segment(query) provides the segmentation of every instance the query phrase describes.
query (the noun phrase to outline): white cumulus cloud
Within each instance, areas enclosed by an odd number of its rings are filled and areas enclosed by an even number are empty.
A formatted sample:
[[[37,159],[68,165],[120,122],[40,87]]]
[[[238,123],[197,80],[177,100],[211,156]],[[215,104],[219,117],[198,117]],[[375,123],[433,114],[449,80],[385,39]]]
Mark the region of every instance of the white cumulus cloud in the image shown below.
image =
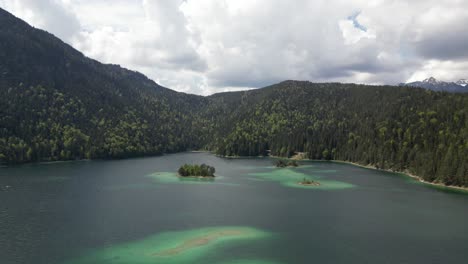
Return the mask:
[[[465,28],[468,23],[468,11],[465,0],[303,0],[292,1],[272,0],[42,0],[0,0],[0,7],[4,8],[35,26],[51,32],[92,58],[108,63],[115,63],[131,69],[140,71],[164,86],[181,91],[200,94],[209,94],[222,91],[260,87],[287,79],[352,82],[375,84],[393,84],[432,76],[443,79],[468,78],[468,32]]]

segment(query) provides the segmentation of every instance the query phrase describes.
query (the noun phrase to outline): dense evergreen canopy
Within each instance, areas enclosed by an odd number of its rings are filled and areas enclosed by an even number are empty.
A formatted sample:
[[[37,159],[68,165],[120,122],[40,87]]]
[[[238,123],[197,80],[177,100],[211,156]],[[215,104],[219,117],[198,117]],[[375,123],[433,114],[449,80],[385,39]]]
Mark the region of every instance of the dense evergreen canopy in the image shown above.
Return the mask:
[[[115,65],[106,65],[90,59],[45,31],[35,29],[0,8],[0,123],[0,160],[8,162],[20,162],[58,160],[85,158],[118,158],[174,152],[199,147],[198,143],[207,133],[198,134],[204,131],[202,121],[198,122],[192,114],[203,106],[206,99],[198,96],[179,93],[160,86],[139,73],[127,70]],[[196,129],[192,126],[202,126]]]
[[[178,169],[178,174],[183,177],[195,176],[202,177],[214,177],[215,169],[214,167],[204,164],[199,165],[195,164],[185,164]]]
[[[258,90],[217,94],[207,97],[179,93],[160,86],[139,73],[127,70],[115,65],[105,65],[88,58],[48,33],[31,27],[22,21],[0,9],[0,130],[0,163],[13,163],[91,158],[121,158],[181,151],[192,149],[207,149],[226,156],[254,156],[271,154],[277,156],[289,157],[296,152],[303,152],[311,159],[342,160],[374,165],[380,168],[411,172],[429,181],[437,181],[452,185],[468,186],[468,94],[453,94],[408,87],[372,86],[333,83],[317,84],[308,82],[288,81]]]
[[[216,142],[210,146],[219,154],[230,156],[253,156],[270,154],[288,157],[297,152],[305,152],[309,159],[342,160],[355,162],[366,165],[373,165],[379,168],[410,172],[420,176],[429,181],[437,181],[452,185],[468,185],[468,95],[436,92],[414,88],[383,86],[369,86],[346,84],[315,84],[307,82],[288,81],[255,91],[217,95],[213,96],[218,100],[228,101],[223,97],[237,98],[238,102],[231,103],[238,106],[223,122],[219,122],[214,132]]]

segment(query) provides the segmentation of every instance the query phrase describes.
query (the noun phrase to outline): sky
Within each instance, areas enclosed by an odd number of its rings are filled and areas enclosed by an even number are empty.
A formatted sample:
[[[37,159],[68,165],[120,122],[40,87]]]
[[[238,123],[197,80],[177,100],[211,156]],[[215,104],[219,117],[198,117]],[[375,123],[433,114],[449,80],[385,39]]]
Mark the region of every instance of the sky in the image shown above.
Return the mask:
[[[35,27],[47,30],[90,57],[105,63],[119,64],[130,69],[140,71],[163,86],[179,91],[205,95],[231,90],[259,88],[285,80],[308,80],[314,82],[349,82],[371,84],[392,84],[420,80],[433,76],[440,80],[453,81],[468,77],[468,0],[235,0],[0,0],[0,6]]]

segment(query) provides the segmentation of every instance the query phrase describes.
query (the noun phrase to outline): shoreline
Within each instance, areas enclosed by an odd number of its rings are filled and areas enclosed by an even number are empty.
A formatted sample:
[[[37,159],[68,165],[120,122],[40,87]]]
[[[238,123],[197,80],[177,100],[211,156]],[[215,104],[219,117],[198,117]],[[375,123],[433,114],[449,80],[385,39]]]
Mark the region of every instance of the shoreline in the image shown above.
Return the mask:
[[[388,172],[400,174],[410,178],[424,184],[430,185],[434,187],[439,187],[451,189],[451,190],[467,192],[468,194],[468,187],[457,186],[451,185],[446,185],[442,183],[430,182],[423,180],[422,177],[412,174],[406,171],[396,171],[388,169],[380,169],[372,165],[363,165],[355,162],[339,160],[323,160],[313,159],[299,158],[295,156],[290,158],[270,155],[271,156],[259,156],[253,158],[262,158],[267,157],[279,159],[285,159],[299,161],[304,161],[325,162],[329,162],[345,164],[351,165],[363,168],[375,170]],[[227,158],[233,158],[231,157],[227,157],[218,155],[216,156]],[[240,156],[237,158],[241,158],[244,156]]]
[[[179,174],[177,174],[177,177],[184,179],[188,178],[191,179],[215,179],[216,176],[215,175],[211,176],[194,176],[196,175],[192,176],[183,176]]]
[[[337,160],[316,160],[318,159],[292,158],[282,157],[270,155],[266,156],[226,156],[215,154],[214,152],[206,150],[191,150],[189,151],[178,152],[172,153],[164,153],[156,155],[145,155],[137,157],[133,157],[123,158],[124,159],[128,159],[149,158],[173,154],[182,153],[208,153],[218,157],[230,159],[266,158],[287,159],[291,160],[302,161],[330,162],[345,164],[351,165],[363,168],[376,170],[395,173],[403,175],[424,184],[430,185],[435,187],[439,187],[446,188],[458,191],[468,192],[468,186],[466,187],[450,185],[446,185],[442,183],[430,182],[423,180],[422,177],[413,174],[406,171],[396,171],[388,169],[379,169],[372,165],[365,165],[354,162],[349,161]],[[0,163],[0,168],[8,168],[20,166],[43,165],[62,163],[75,162],[87,162],[99,160],[105,161],[114,160],[123,160],[121,159],[112,159],[82,159],[68,160],[46,161],[25,162],[25,163],[6,164]],[[214,177],[191,177],[194,178],[216,178]]]
[[[396,171],[388,169],[379,169],[372,165],[364,165],[357,163],[348,161],[336,160],[317,160],[305,159],[303,160],[312,161],[316,161],[329,162],[345,164],[351,165],[363,168],[369,169],[394,173],[400,174],[410,178],[419,182],[425,184],[437,187],[442,187],[460,191],[468,192],[468,187],[464,187],[451,185],[446,185],[442,183],[430,182],[426,181],[421,177],[408,172],[402,171]]]
[[[215,179],[215,176],[184,176],[178,175],[177,177],[184,179],[188,178],[195,179]]]

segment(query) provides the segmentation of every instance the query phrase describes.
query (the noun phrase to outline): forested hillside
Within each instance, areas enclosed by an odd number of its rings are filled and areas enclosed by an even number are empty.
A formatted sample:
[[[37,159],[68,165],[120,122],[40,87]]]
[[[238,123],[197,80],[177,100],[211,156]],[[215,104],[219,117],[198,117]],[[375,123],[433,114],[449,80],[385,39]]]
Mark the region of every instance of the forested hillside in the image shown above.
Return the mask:
[[[213,96],[213,100],[239,106],[219,126],[215,132],[216,142],[211,146],[218,154],[230,156],[253,156],[270,154],[278,156],[290,156],[297,152],[305,152],[310,159],[342,160],[355,162],[365,165],[370,164],[382,169],[407,170],[429,181],[438,181],[453,185],[468,185],[468,96],[403,87],[379,86],[367,86],[348,84],[315,84],[308,82],[287,81],[264,89],[240,93],[222,94]]]
[[[86,158],[117,158],[156,154],[186,150],[190,148],[198,148],[199,136],[206,136],[196,132],[204,130],[192,126],[203,125],[192,113],[204,105],[205,98],[198,96],[179,93],[160,86],[139,73],[124,69],[117,65],[105,65],[84,56],[79,52],[47,32],[33,28],[0,8],[0,111],[0,160],[8,162],[21,162]]]
[[[204,97],[176,92],[160,86],[139,73],[127,70],[115,65],[105,65],[88,58],[45,31],[38,30],[0,9],[0,163],[14,163],[92,158],[122,158],[198,149],[211,150],[221,155],[232,156],[252,156],[265,155],[290,156],[297,152],[305,152],[308,158],[351,161],[366,165],[371,164],[380,168],[411,172],[429,181],[437,181],[452,185],[468,186],[468,94],[451,94],[408,87],[372,86],[333,83],[317,84],[308,82],[288,81],[258,90],[225,93]]]

